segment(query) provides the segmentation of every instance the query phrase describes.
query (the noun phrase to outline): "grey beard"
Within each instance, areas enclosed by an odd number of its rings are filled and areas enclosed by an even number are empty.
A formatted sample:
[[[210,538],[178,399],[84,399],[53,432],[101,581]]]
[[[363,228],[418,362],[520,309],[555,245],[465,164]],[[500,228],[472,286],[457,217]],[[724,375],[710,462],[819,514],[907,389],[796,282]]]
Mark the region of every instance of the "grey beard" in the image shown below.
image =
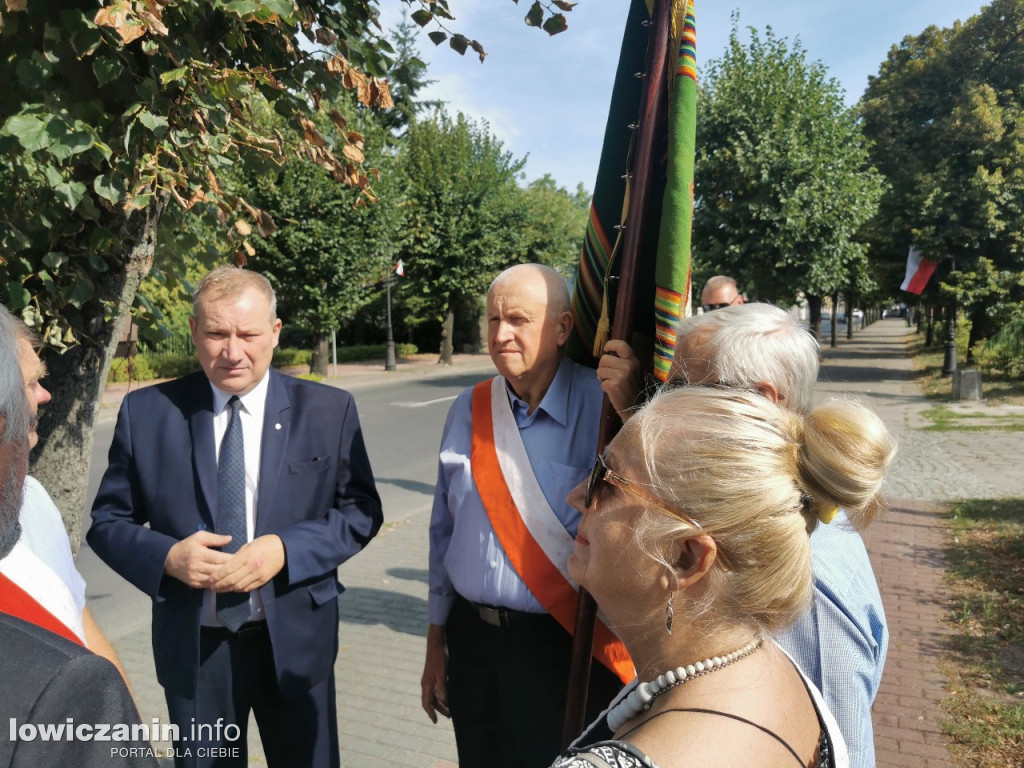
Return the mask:
[[[18,482],[20,468],[17,461],[11,461],[3,470],[3,474],[0,478],[0,559],[6,557],[17,542],[21,535],[21,528],[19,520],[23,497],[23,483]]]

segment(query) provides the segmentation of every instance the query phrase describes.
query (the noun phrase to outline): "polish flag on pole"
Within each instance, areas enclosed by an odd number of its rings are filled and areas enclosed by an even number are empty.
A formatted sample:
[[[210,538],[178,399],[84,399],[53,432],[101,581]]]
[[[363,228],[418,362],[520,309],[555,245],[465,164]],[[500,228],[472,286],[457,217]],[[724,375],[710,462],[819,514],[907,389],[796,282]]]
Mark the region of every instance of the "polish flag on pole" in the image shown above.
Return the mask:
[[[923,291],[938,264],[923,257],[916,246],[911,246],[908,255],[905,278],[899,289],[919,296]]]
[[[405,274],[403,261],[400,258],[394,268],[397,275],[401,278]]]

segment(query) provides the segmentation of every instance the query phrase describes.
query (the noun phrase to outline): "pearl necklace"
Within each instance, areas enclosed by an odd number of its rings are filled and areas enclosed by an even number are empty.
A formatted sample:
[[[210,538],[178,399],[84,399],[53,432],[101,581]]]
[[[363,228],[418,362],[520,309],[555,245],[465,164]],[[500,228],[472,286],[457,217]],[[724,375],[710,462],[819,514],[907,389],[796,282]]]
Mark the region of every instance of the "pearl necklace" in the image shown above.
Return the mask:
[[[649,710],[654,700],[659,696],[671,689],[683,684],[692,679],[725,667],[753,653],[763,645],[763,639],[759,634],[742,647],[724,656],[718,656],[668,671],[649,682],[641,683],[610,710],[606,717],[608,726],[614,734],[619,728],[643,712]]]

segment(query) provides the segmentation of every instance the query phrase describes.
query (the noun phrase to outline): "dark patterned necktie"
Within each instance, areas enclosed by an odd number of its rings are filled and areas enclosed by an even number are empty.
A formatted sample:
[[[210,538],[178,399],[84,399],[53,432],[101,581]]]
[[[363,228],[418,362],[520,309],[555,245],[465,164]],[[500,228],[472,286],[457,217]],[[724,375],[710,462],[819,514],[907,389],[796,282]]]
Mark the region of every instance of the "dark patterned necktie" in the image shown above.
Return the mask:
[[[241,402],[237,396],[232,396],[228,402],[231,413],[228,425],[221,443],[218,465],[218,496],[217,523],[218,533],[231,536],[232,540],[220,550],[229,553],[234,553],[247,542],[245,460],[242,427],[240,416]],[[219,621],[230,630],[236,632],[249,616],[249,594],[244,592],[230,592],[216,594],[216,614]]]

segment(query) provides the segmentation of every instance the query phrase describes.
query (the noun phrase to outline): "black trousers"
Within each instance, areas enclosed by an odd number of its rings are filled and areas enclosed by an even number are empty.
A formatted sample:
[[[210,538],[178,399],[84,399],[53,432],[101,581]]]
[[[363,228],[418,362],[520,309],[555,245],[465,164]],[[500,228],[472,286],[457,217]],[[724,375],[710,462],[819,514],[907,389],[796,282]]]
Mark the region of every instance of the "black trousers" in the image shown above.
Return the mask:
[[[165,691],[171,721],[179,726],[179,740],[175,742],[175,768],[244,768],[248,765],[247,732],[250,711],[254,711],[268,767],[273,768],[337,768],[340,762],[333,673],[296,698],[286,699],[279,692],[269,634],[264,627],[235,636],[225,630],[203,628],[201,632],[199,678],[195,695],[190,698]]]
[[[457,743],[460,768],[548,768],[562,750],[561,735],[566,702],[572,638],[549,614],[511,614],[506,626],[494,626],[482,620],[475,606],[458,598],[447,623],[448,665],[448,697]],[[603,710],[623,685],[616,676],[600,663],[592,663],[587,710],[588,722]]]

